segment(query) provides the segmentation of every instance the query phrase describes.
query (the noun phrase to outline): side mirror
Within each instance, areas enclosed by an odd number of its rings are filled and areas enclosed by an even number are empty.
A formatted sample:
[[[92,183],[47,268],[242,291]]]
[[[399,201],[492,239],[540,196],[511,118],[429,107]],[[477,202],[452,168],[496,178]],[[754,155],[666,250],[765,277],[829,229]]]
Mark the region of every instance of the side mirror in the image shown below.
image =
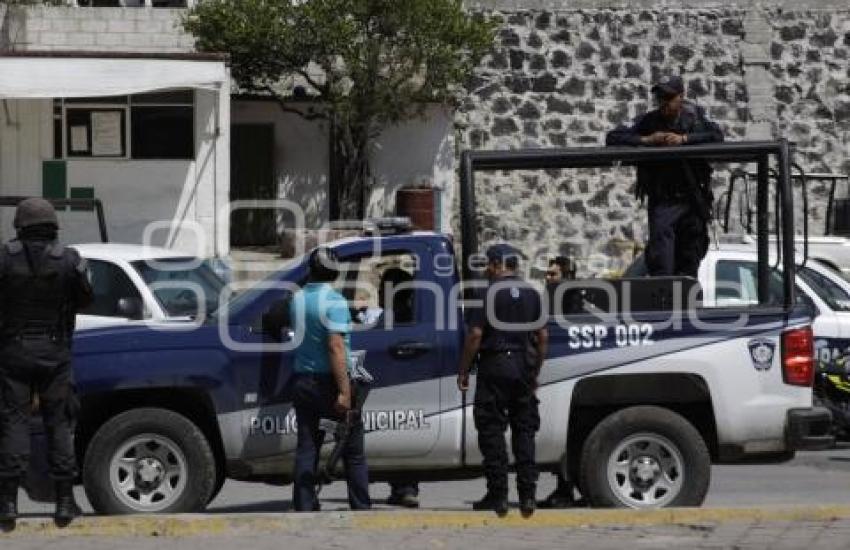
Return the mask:
[[[143,316],[144,307],[141,299],[136,297],[123,297],[118,300],[117,307],[117,313],[120,317],[124,317],[133,320],[141,320]]]
[[[287,298],[274,301],[262,316],[261,324],[262,326],[262,333],[275,341],[281,342],[284,338],[284,330],[288,330],[291,326],[291,322],[289,312],[290,300]]]

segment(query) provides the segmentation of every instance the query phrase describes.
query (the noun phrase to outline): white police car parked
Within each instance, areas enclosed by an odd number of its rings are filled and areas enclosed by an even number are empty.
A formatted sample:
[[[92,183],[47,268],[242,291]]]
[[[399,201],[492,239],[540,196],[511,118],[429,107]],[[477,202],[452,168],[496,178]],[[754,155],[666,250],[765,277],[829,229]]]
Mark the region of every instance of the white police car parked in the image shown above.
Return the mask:
[[[225,283],[210,260],[200,259],[179,251],[164,248],[130,244],[109,243],[69,244],[87,261],[89,273],[94,292],[94,302],[77,314],[76,329],[81,330],[138,322],[154,322],[187,321],[204,311],[211,312],[217,308],[221,290]]]

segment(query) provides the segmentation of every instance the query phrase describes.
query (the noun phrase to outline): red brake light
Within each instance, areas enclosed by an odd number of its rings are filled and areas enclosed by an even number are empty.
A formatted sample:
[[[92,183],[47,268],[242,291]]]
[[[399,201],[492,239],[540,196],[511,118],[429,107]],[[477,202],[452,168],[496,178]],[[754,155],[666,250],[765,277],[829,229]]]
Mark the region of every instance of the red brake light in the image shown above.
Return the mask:
[[[783,377],[785,383],[791,385],[812,387],[814,377],[814,359],[813,336],[811,326],[785,331],[782,336],[782,355]]]

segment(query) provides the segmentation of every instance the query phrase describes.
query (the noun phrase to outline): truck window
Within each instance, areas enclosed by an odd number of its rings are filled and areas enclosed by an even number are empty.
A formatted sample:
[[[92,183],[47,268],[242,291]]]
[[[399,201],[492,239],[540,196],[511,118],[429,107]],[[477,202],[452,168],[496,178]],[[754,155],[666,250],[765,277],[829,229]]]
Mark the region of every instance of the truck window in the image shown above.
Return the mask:
[[[404,252],[350,259],[344,259],[348,266],[345,274],[342,292],[351,305],[354,323],[371,327],[391,321],[393,325],[411,323],[416,319],[415,302],[415,290],[406,286],[415,280],[418,266],[418,257],[411,253]]]
[[[715,300],[714,307],[759,307],[757,286],[758,276],[757,263],[753,261],[741,260],[719,260],[716,266],[714,275],[715,279]],[[769,296],[768,305],[782,306],[784,293],[781,272],[773,270],[771,274],[769,285]],[[795,294],[797,303],[808,303],[802,290],[797,285]],[[703,304],[708,307],[713,304]]]
[[[809,267],[805,267],[800,270],[798,265],[798,274],[812,289],[833,311],[840,312],[850,312],[850,294],[839,285],[826,276]]]
[[[88,260],[88,267],[94,294],[93,302],[88,306],[79,312],[80,314],[113,317],[122,317],[118,312],[118,301],[123,298],[133,298],[141,301],[141,296],[139,292],[122,268],[110,262],[99,260]]]
[[[739,261],[727,261],[718,261],[715,271],[715,301],[717,307],[732,306],[749,306],[758,304],[757,279],[757,268],[755,263]]]
[[[132,262],[133,266],[151,289],[155,297],[168,315],[174,317],[197,314],[199,309],[198,298],[204,299],[204,311],[208,313],[217,310],[224,283],[214,271],[207,260],[197,264],[195,258],[170,258],[160,259],[155,262],[140,261]],[[183,269],[184,265],[192,266]]]

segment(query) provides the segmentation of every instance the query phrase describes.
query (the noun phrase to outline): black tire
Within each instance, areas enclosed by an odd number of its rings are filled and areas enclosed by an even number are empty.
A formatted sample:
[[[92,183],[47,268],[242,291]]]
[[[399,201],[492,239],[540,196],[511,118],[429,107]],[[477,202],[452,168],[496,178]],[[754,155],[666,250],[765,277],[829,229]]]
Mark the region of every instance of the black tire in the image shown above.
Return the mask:
[[[160,513],[182,513],[203,511],[209,501],[217,481],[216,462],[208,441],[200,429],[184,416],[169,410],[154,408],[142,408],[124,412],[104,423],[90,441],[85,454],[83,470],[83,482],[86,493],[95,511],[102,514]],[[115,456],[127,445],[136,440],[145,441],[149,439],[155,443],[141,444],[133,448],[173,450],[169,457],[179,456],[183,463],[175,459],[170,463],[179,465],[175,468],[183,473],[184,480],[177,484],[177,490],[171,490],[171,496],[146,507],[141,503],[134,508],[128,501],[133,501],[133,491],[137,495],[152,492],[134,489],[122,498],[119,487],[113,488],[111,465]],[[166,444],[157,446],[156,441]],[[139,464],[137,459],[133,468]]]
[[[637,406],[614,412],[599,423],[588,436],[583,447],[580,463],[580,486],[592,505],[600,507],[668,507],[701,506],[710,485],[711,461],[705,442],[693,425],[680,415],[668,409],[652,406]],[[677,458],[674,452],[661,453],[669,463],[674,463],[678,457],[681,467],[679,484],[672,489],[647,489],[640,498],[628,495],[638,495],[640,491],[629,492],[628,487],[633,489],[631,477],[628,485],[620,486],[625,476],[612,472],[613,479],[609,479],[609,462],[618,448],[636,436],[633,442],[653,441],[662,443],[662,448],[669,445],[679,454]],[[627,453],[618,453],[622,459]],[[660,504],[652,505],[653,501]]]

